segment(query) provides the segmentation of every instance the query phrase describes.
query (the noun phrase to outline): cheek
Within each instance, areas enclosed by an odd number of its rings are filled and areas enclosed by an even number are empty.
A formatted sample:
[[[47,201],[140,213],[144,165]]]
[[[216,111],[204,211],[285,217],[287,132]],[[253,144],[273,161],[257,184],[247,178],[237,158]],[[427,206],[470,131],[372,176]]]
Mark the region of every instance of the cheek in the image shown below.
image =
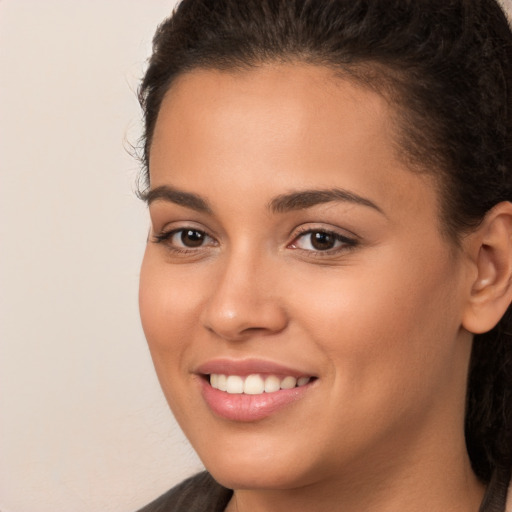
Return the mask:
[[[171,409],[180,424],[186,425],[188,406],[195,398],[192,391],[196,386],[190,386],[191,375],[188,371],[187,359],[198,324],[198,300],[202,294],[198,287],[199,282],[191,278],[190,273],[183,265],[171,265],[166,262],[154,247],[148,246],[142,264],[140,277],[139,302],[141,321],[157,376],[164,394]]]
[[[141,269],[139,293],[139,302],[140,314],[143,328],[157,371],[160,357],[173,356],[168,360],[174,363],[179,363],[179,355],[189,342],[194,327],[197,323],[197,288],[192,281],[184,266],[169,265],[157,254],[155,249],[149,246],[145,253]]]
[[[441,256],[429,258],[429,265],[422,255],[411,253],[406,270],[401,262],[404,258],[397,258],[395,253],[381,251],[377,262],[345,268],[335,269],[336,275],[317,275],[315,290],[307,293],[305,289],[297,290],[295,295],[300,298],[301,316],[304,328],[330,361],[333,378],[339,383],[338,389],[371,397],[382,396],[382,392],[403,394],[404,386],[408,386],[415,395],[425,389],[426,383],[436,386],[450,379],[450,369],[457,354],[456,340],[459,327],[457,304],[457,276],[449,259]]]

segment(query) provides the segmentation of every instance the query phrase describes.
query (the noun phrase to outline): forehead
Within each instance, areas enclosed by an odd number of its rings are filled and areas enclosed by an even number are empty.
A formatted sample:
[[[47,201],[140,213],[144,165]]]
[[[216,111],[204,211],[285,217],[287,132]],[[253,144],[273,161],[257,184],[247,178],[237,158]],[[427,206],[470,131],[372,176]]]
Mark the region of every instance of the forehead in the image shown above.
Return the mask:
[[[244,128],[237,136],[273,142],[283,148],[288,144],[300,142],[311,146],[322,139],[328,143],[344,125],[357,121],[357,125],[341,134],[349,145],[352,137],[357,138],[363,133],[376,144],[384,142],[391,151],[391,137],[385,140],[374,135],[390,135],[394,125],[391,121],[391,108],[379,95],[338,77],[328,68],[302,64],[269,64],[256,68],[243,71],[226,72],[215,70],[196,70],[179,76],[164,98],[157,121],[153,141],[158,138],[163,130],[171,134],[174,125],[190,134],[207,136],[208,140],[217,143],[227,132]],[[216,127],[214,135],[210,129]]]
[[[377,93],[338,77],[330,69],[311,65],[281,64],[264,66],[246,71],[224,72],[213,70],[198,70],[182,75],[171,87],[163,101],[156,125],[150,155],[151,187],[170,182],[176,187],[207,186],[209,191],[221,194],[228,184],[231,190],[236,185],[240,193],[250,194],[267,186],[269,194],[283,192],[278,188],[323,187],[340,186],[362,195],[378,198],[385,205],[404,199],[415,205],[422,204],[428,195],[434,202],[432,180],[412,172],[400,158],[396,142],[393,107]]]

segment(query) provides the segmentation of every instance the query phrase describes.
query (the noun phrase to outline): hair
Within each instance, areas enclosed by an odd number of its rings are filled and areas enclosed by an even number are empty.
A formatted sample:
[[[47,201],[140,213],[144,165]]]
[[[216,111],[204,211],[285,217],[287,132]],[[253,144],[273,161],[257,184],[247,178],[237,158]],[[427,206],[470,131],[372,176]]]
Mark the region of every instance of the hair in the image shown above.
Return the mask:
[[[156,121],[163,98],[178,76],[196,69],[246,70],[270,63],[303,63],[329,67],[339,76],[374,89],[396,106],[396,149],[412,170],[433,175],[440,192],[440,216],[444,233],[458,245],[463,234],[476,227],[491,208],[500,202],[512,200],[512,34],[505,15],[496,0],[183,0],[171,16],[160,25],[153,40],[153,54],[139,90],[139,98],[144,114],[145,129],[142,141],[143,180],[149,188],[150,149]],[[512,311],[510,307],[497,326],[488,333],[475,336],[469,372],[465,431],[468,452],[475,474],[489,486],[480,511],[503,511],[512,467]]]

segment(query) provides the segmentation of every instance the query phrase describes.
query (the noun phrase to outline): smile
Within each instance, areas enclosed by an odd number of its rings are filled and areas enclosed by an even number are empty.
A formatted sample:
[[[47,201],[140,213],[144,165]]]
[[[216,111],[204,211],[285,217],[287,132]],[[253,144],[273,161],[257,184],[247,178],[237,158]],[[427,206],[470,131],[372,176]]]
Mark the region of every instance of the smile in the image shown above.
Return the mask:
[[[236,375],[216,374],[211,374],[209,378],[210,384],[212,388],[232,394],[259,395],[265,393],[274,393],[283,390],[288,390],[297,387],[302,387],[310,382],[311,377],[301,377],[297,378],[293,376],[280,377],[273,375],[263,376],[259,374],[252,374],[245,377]]]

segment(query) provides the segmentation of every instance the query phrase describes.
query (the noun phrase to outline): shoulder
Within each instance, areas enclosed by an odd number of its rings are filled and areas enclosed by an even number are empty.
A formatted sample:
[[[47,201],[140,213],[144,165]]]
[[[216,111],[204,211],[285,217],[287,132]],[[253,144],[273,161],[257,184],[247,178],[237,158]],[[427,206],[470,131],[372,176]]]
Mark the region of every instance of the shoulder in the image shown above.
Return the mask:
[[[223,512],[232,496],[232,491],[223,487],[214,480],[209,473],[203,472],[186,480],[174,487],[158,498],[138,511],[139,512]]]

